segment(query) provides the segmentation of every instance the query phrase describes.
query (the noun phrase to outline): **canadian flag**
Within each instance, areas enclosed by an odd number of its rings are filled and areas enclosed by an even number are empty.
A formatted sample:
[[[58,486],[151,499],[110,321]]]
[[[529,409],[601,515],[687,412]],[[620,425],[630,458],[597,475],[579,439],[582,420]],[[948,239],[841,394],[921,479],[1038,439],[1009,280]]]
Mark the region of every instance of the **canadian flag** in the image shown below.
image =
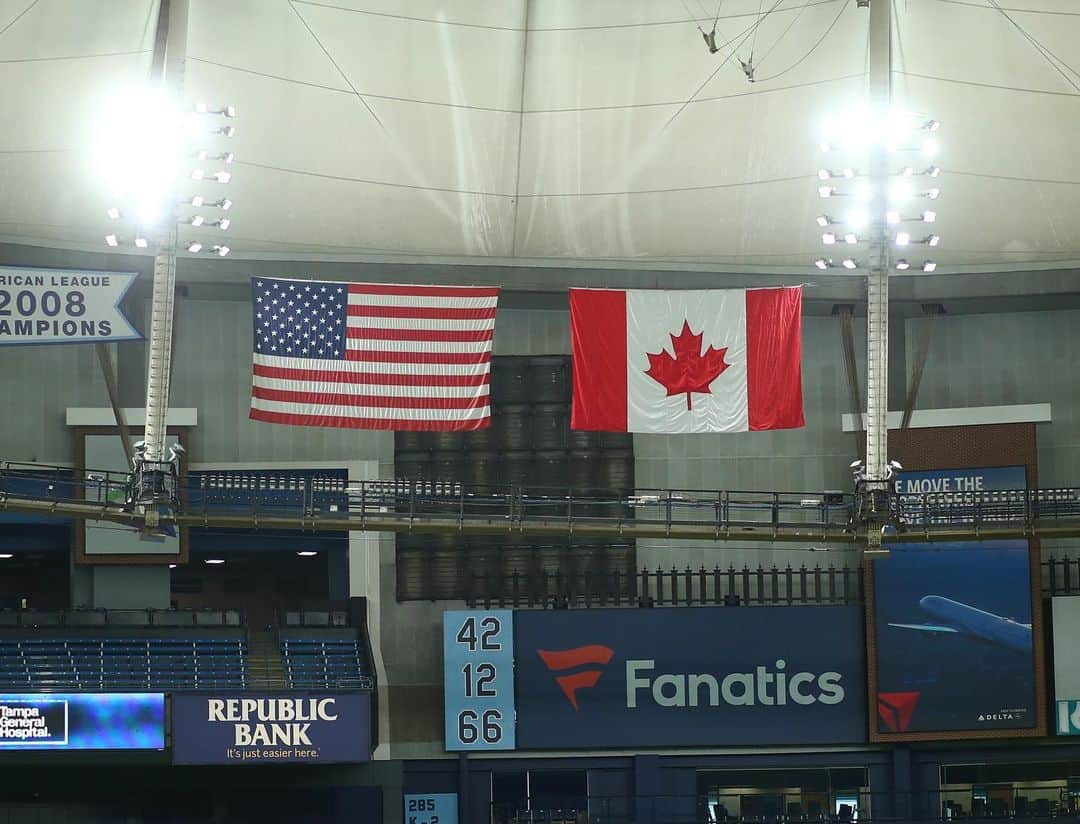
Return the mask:
[[[801,379],[801,287],[767,289],[682,291],[570,289],[573,365],[572,429],[655,433],[729,432],[803,427],[804,421]]]

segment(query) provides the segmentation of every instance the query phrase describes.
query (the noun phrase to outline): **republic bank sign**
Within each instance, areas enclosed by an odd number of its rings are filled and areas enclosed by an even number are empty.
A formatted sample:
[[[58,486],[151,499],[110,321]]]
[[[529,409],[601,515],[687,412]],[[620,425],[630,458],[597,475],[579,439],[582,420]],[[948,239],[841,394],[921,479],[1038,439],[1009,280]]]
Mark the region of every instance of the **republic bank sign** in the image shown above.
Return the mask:
[[[545,612],[518,612],[515,618],[517,745],[522,748],[854,743],[866,741],[865,671],[861,614],[857,607],[819,607],[703,608]]]
[[[177,695],[173,697],[173,737],[174,763],[201,763],[362,762],[370,759],[370,701],[367,693],[256,695],[242,693],[227,696]]]

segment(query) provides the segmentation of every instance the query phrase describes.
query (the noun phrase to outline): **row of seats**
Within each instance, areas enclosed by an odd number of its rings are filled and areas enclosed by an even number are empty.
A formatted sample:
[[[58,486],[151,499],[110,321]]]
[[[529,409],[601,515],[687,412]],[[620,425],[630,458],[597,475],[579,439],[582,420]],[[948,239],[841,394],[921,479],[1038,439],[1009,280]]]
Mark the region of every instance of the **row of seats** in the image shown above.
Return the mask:
[[[0,691],[59,690],[116,690],[243,689],[247,682],[247,645],[244,639],[194,638],[0,638]]]
[[[335,638],[331,639],[284,639],[280,642],[287,680],[292,689],[336,689],[370,686],[370,669],[365,650],[360,640],[353,638]]]

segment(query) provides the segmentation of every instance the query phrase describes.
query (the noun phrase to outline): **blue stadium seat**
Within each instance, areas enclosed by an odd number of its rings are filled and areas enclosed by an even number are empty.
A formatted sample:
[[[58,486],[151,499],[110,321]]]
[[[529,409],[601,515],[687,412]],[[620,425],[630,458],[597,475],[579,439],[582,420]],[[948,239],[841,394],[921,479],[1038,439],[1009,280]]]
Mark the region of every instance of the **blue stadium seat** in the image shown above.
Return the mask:
[[[194,637],[150,637],[134,638],[85,636],[81,637],[0,637],[0,691],[53,690],[107,691],[115,690],[242,689],[247,685],[247,643],[241,638]]]
[[[363,684],[372,674],[363,644],[357,638],[290,638],[280,641],[287,679],[290,686],[297,689],[335,689],[354,688]]]

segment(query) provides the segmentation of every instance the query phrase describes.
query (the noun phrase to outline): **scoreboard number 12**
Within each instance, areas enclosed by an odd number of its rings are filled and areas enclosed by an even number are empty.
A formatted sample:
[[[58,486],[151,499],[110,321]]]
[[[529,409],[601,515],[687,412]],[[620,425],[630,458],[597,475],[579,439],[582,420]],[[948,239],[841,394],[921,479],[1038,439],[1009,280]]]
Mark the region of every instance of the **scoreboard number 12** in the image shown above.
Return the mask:
[[[507,610],[487,611],[447,611],[444,616],[444,642],[446,710],[446,749],[451,750],[514,749],[513,657],[512,612]]]

